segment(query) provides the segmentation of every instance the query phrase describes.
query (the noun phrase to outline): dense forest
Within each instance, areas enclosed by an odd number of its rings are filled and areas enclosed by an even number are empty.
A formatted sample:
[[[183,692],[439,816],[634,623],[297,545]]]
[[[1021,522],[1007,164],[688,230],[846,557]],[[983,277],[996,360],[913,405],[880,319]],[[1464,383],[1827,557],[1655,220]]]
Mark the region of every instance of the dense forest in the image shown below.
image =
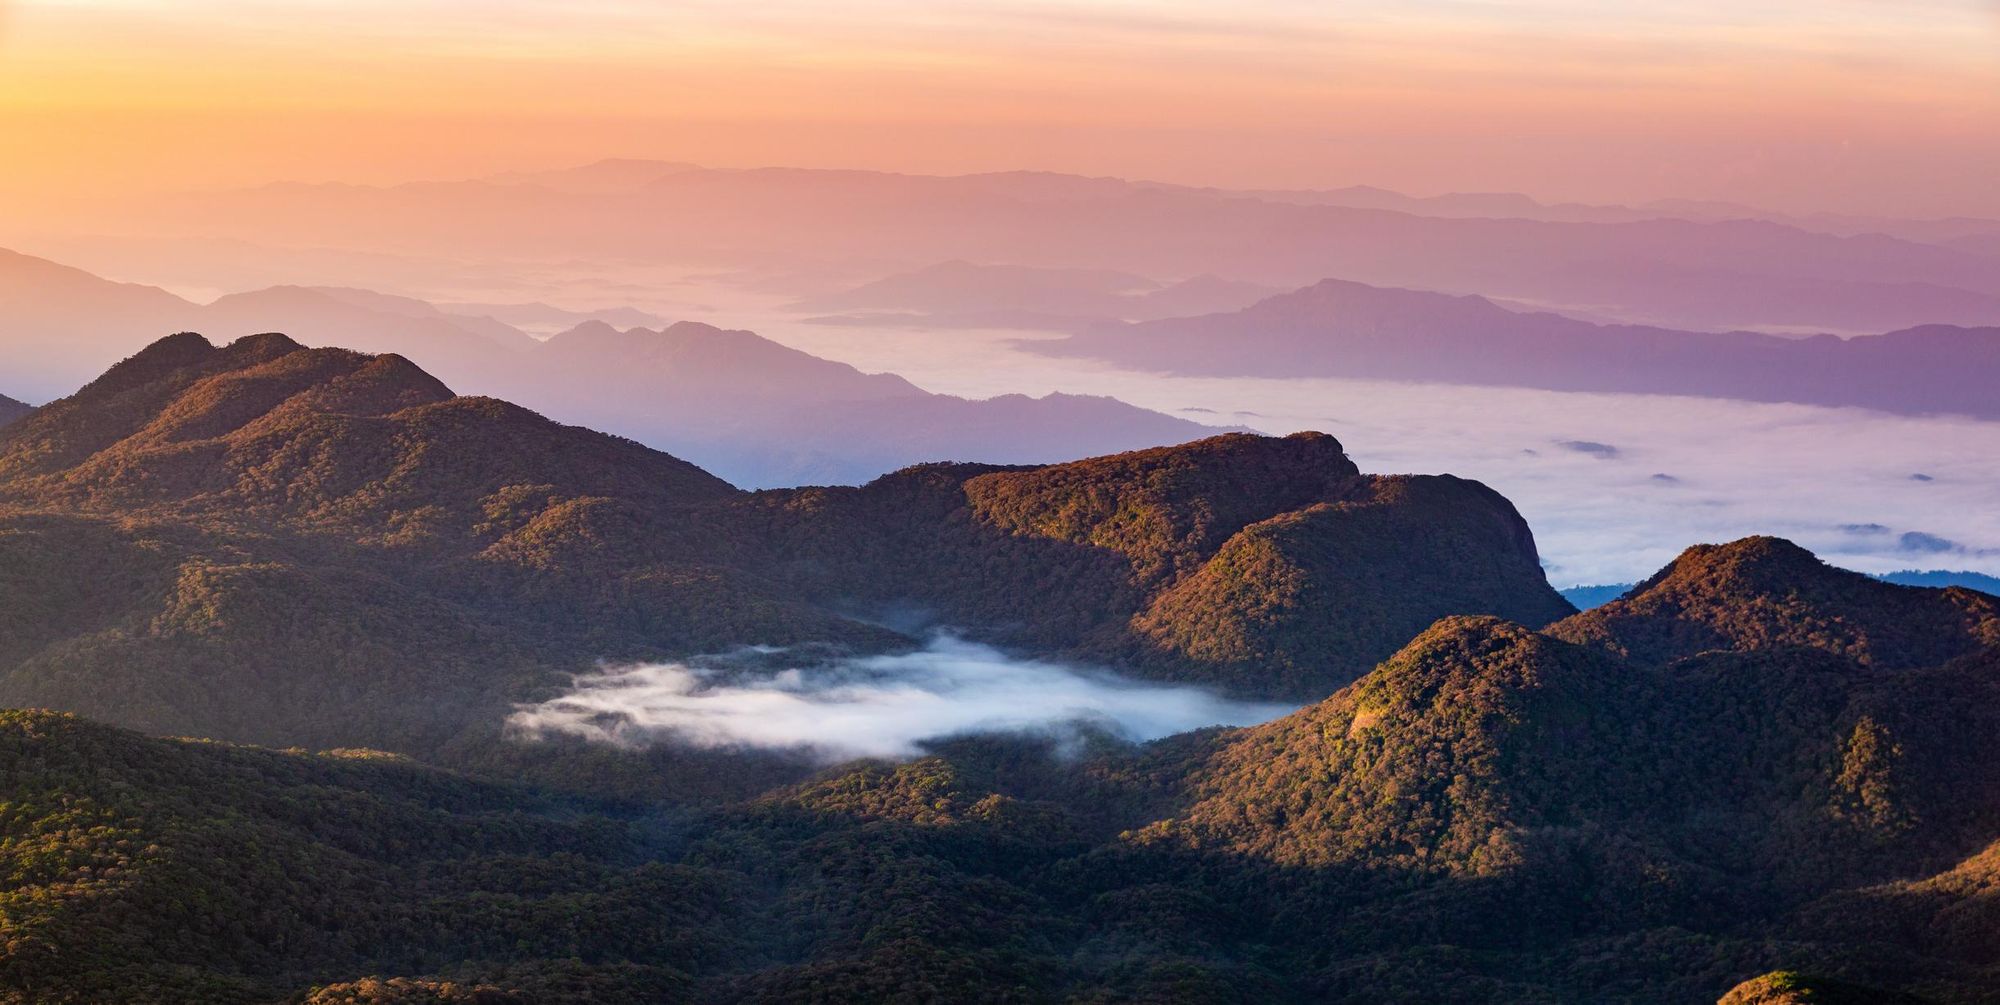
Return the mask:
[[[1974,591],[1897,586],[1833,568],[1773,537],[1695,548],[1614,603],[1579,615],[1545,584],[1528,527],[1500,495],[1459,478],[1363,475],[1330,436],[1238,436],[1041,468],[927,464],[860,487],[743,493],[674,458],[489,400],[458,397],[401,358],[301,348],[276,335],[218,346],[176,335],[0,432],[0,703],[54,710],[0,712],[0,1002],[1578,1002],[1985,1002],[2000,996],[2000,774],[1987,750],[2000,727],[2000,601]],[[801,754],[509,737],[506,714],[555,693],[597,660],[685,656],[753,642],[885,654],[918,646],[924,624],[948,625],[999,647],[1304,706],[1272,722],[1132,744],[1108,733],[974,735],[931,743],[919,758],[828,763]]]

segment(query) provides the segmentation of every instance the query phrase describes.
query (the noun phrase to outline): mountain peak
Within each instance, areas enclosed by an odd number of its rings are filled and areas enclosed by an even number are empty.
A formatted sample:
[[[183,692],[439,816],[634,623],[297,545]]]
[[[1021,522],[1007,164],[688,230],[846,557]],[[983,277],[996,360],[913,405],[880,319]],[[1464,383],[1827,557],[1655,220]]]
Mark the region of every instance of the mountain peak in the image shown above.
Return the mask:
[[[738,330],[724,329],[718,326],[699,321],[681,320],[673,323],[661,330],[662,334],[673,335],[684,337],[710,337],[732,335],[754,336],[751,332]]]
[[[1233,734],[1208,762],[1195,787],[1196,801],[1183,816],[1145,832],[1146,840],[1180,841],[1294,865],[1323,866],[1354,859],[1418,870],[1487,871],[1514,854],[1511,847],[1525,832],[1570,823],[1570,782],[1598,771],[1599,744],[1616,726],[1593,714],[1629,683],[1630,675],[1617,672],[1611,658],[1493,617],[1450,617],[1439,621],[1367,675],[1332,697],[1284,718]],[[1536,764],[1530,779],[1509,772],[1505,764]]]
[[[1732,591],[1746,589],[1768,592],[1797,588],[1816,580],[1861,577],[1857,574],[1829,566],[1808,550],[1787,539],[1760,534],[1721,544],[1702,544],[1689,547],[1664,568],[1630,592],[1638,594],[1671,581],[1722,588]]]
[[[302,344],[285,334],[277,332],[263,332],[242,337],[228,344],[224,349],[238,359],[263,361],[276,358],[305,348]]]
[[[618,328],[601,319],[590,319],[577,324],[549,338],[548,343],[552,344],[566,341],[583,340],[597,340],[615,337],[623,333]]]
[[[966,483],[966,496],[981,517],[1019,533],[1090,543],[1130,555],[1143,575],[1162,572],[1177,565],[1206,558],[1223,541],[1247,525],[1315,502],[1338,498],[1358,483],[1360,471],[1334,436],[1311,431],[1281,438],[1234,432],[1169,447],[1160,447],[1027,470],[987,474]]]
[[[635,499],[673,503],[729,499],[736,490],[688,463],[616,437],[557,424],[530,411],[490,399],[456,397],[442,382],[403,356],[303,347],[283,334],[260,333],[218,348],[200,336],[186,333],[161,340],[72,397],[42,409],[0,441],[0,476],[16,476],[12,486],[25,497],[114,510],[259,515],[324,527],[344,520],[361,529],[428,526],[456,519],[458,531],[494,523],[492,504],[520,486],[539,485],[548,497]]]
[[[1764,536],[1691,548],[1620,599],[1550,626],[1551,634],[1573,641],[1597,644],[1647,662],[1665,662],[1709,650],[1756,650],[1792,646],[1829,650],[1884,669],[1904,669],[1939,664],[2000,640],[2000,601],[1972,591],[1891,585],[1862,574],[1829,566],[1805,549],[1783,538]]]
[[[300,344],[281,334],[252,334],[220,348],[199,332],[173,332],[121,360],[76,392],[76,396],[101,396],[105,394],[119,394],[194,368],[228,368],[279,356],[300,348]]]
[[[1463,310],[1502,315],[1512,314],[1485,297],[1474,295],[1457,295],[1425,290],[1378,286],[1336,278],[1326,278],[1299,290],[1270,297],[1266,302],[1306,302],[1325,307],[1366,307],[1426,304]]]

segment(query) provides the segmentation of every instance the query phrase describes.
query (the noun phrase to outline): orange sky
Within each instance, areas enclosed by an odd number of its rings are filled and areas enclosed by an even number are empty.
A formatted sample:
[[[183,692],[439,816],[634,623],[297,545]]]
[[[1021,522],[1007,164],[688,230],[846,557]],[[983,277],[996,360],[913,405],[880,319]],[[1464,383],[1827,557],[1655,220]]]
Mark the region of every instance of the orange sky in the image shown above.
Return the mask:
[[[1671,196],[1738,199],[1783,209],[2000,214],[2000,8],[1989,0],[1665,0],[1620,6],[1576,0],[1334,0],[977,2],[513,0],[0,0],[0,196],[18,213],[61,196],[288,179],[386,182],[573,164],[612,156],[669,158],[719,166],[783,164],[938,172],[1038,168],[1240,186],[1382,185],[1422,194],[1450,190],[1517,190],[1552,199],[1631,201]]]

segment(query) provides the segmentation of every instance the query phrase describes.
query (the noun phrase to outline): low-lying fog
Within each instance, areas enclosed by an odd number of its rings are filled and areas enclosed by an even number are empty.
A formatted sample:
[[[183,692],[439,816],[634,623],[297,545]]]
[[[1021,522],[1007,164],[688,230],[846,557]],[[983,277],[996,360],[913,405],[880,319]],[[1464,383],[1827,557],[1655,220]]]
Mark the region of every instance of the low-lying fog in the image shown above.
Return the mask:
[[[1019,351],[1015,340],[1051,336],[1024,332],[841,327],[808,324],[782,308],[796,294],[685,266],[565,262],[505,269],[493,265],[416,268],[422,263],[399,259],[382,275],[320,255],[239,280],[382,284],[401,276],[407,293],[441,301],[543,301],[580,307],[631,306],[662,316],[752,330],[790,346],[868,370],[898,373],[927,390],[976,397],[1018,392],[1102,394],[1205,423],[1278,433],[1317,428],[1337,435],[1367,472],[1454,473],[1483,480],[1512,499],[1532,525],[1554,586],[1632,582],[1656,570],[1687,545],[1767,532],[1791,537],[1834,563],[1872,573],[1919,567],[2000,573],[2000,423],[1950,418],[1912,418],[1858,410],[1687,398],[1318,379],[1279,380],[1165,377]],[[144,248],[128,252],[124,279],[171,281]]]
[[[829,760],[862,756],[905,757],[918,753],[925,742],[971,733],[1063,731],[1085,726],[1141,742],[1210,725],[1249,725],[1287,714],[1293,706],[1228,700],[1201,688],[1132,681],[1097,669],[1009,657],[989,647],[938,634],[917,652],[826,660],[765,649],[691,659],[685,662],[613,667],[579,678],[571,694],[515,713],[509,724],[522,735],[566,734],[627,746],[669,740],[706,748],[802,749]]]
[[[1315,428],[1337,435],[1365,472],[1453,473],[1484,481],[1512,499],[1532,526],[1554,586],[1630,582],[1651,574],[1690,544],[1768,533],[1792,538],[1835,564],[1870,572],[1937,567],[2000,574],[2000,423],[1966,419],[1902,417],[1861,410],[1648,395],[1601,394],[1327,379],[1172,378],[1020,352],[1012,341],[1041,335],[991,331],[906,331],[818,326],[768,317],[750,320],[767,337],[868,370],[894,370],[929,390],[970,396],[1058,391],[1102,394],[1210,424],[1244,426],[1272,434]]]

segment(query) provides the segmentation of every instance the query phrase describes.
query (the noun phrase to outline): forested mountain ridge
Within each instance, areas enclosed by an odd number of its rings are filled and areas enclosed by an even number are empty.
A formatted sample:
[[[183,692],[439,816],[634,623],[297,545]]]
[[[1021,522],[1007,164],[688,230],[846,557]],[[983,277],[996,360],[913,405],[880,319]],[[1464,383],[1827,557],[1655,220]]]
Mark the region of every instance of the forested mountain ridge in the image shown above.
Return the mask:
[[[1619,599],[1575,616],[1549,628],[1556,637],[1599,646],[1644,662],[1664,662],[1716,648],[1755,649],[1794,646],[1828,650],[1886,670],[1934,666],[2000,643],[2000,599],[1958,586],[1938,589],[1903,586],[1828,566],[1802,548],[1782,539],[1764,537],[1690,549],[1666,568]]]
[[[963,739],[907,764],[860,762],[709,807],[554,798],[361,752],[312,755],[149,739],[40,712],[0,715],[0,768],[14,793],[3,860],[18,880],[0,899],[9,930],[0,1001],[299,1001],[871,1001],[928,988],[970,1000],[1377,1001],[1443,997],[1466,1001],[1775,1002],[1843,992],[1857,1001],[1981,1002],[1992,983],[1984,877],[2000,826],[2000,773],[1980,768],[1985,741],[2000,724],[1999,650],[1941,667],[1890,672],[1811,648],[1750,648],[1649,666],[1490,618],[1450,618],[1327,702],[1264,726],[1063,752],[1037,739]]]
[[[1834,569],[1775,537],[1693,548],[1618,603],[1577,615],[1542,580],[1531,532],[1506,500],[1474,481],[1362,474],[1333,437],[1240,435],[1043,467],[923,464],[860,486],[743,493],[664,453],[450,390],[403,358],[307,348],[271,334],[217,347],[194,335],[165,340],[0,434],[0,703],[60,707],[155,732],[262,741],[283,751],[153,738],[48,712],[0,712],[0,1002],[846,1002],[940,995],[992,1001],[1567,1002],[1783,1001],[1816,990],[1975,1003],[2000,984],[1990,953],[1992,850],[2000,840],[2000,777],[1986,750],[2000,726],[2000,648],[1990,596],[1889,584]],[[1094,732],[948,737],[909,761],[817,765],[775,753],[510,738],[503,721],[599,660],[669,657],[760,642],[880,654],[916,645],[897,609],[1022,653],[1100,660],[1126,673],[1312,702],[1260,727],[1200,730],[1137,746]]]
[[[0,434],[0,583],[11,631],[0,642],[0,702],[60,707],[143,729],[280,745],[374,746],[433,755],[451,744],[489,743],[513,703],[543,699],[594,662],[683,656],[748,644],[822,643],[870,652],[915,644],[869,615],[918,608],[937,623],[1029,652],[1116,662],[1136,674],[1206,683],[1247,695],[1315,698],[1352,679],[1439,615],[1484,612],[1540,623],[1570,612],[1542,579],[1525,524],[1500,496],[1456,479],[1363,477],[1332,438],[1229,435],[1171,448],[1035,469],[931,464],[860,487],[743,493],[683,461],[619,438],[554,423],[500,400],[460,397],[404,358],[302,347],[280,334],[253,336],[220,347],[190,333],[166,338]],[[1394,534],[1398,522],[1436,533]],[[1376,578],[1404,589],[1362,589]]]
[[[1333,437],[1304,432],[1280,439],[1231,434],[1183,445],[1030,469],[1003,470],[951,465],[921,466],[862,487],[759,494],[767,523],[754,537],[770,544],[779,573],[814,598],[927,609],[947,624],[995,626],[986,636],[1009,645],[1102,661],[1145,675],[1208,684],[1244,695],[1312,699],[1354,679],[1443,612],[1489,613],[1541,624],[1573,611],[1545,583],[1527,525],[1504,498],[1475,483],[1445,476],[1361,475]],[[910,533],[912,513],[928,516],[936,528]]]

